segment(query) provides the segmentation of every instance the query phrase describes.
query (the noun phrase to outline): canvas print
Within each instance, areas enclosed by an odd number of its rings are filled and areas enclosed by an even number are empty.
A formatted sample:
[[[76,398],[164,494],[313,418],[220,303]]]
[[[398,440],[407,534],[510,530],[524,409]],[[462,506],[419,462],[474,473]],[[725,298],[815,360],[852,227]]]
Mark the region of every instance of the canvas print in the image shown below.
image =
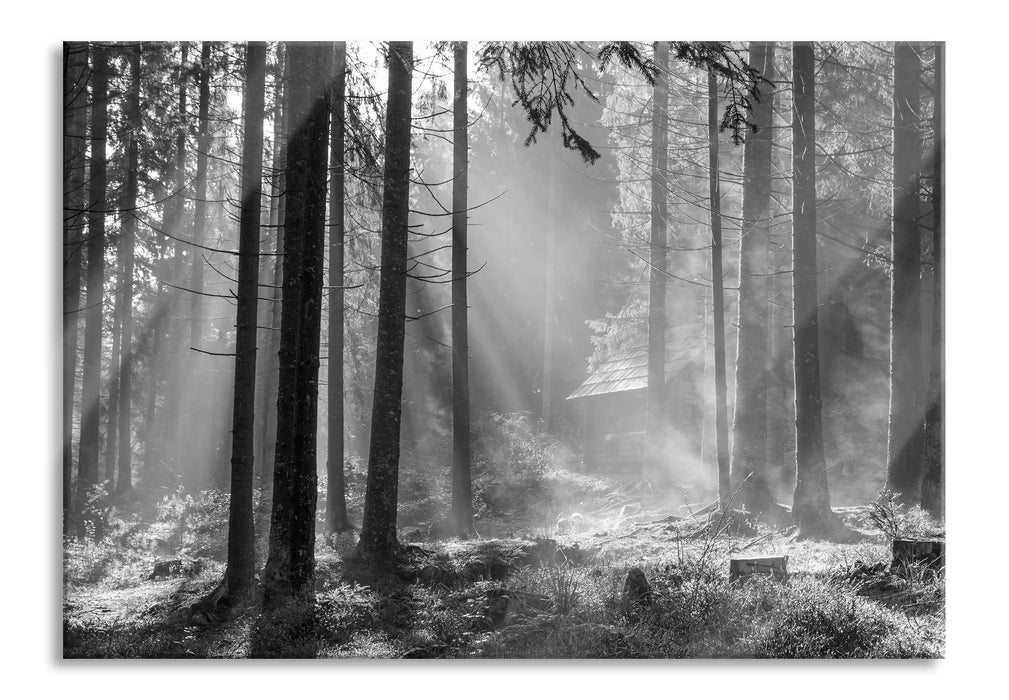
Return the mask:
[[[765,41],[559,41],[117,42],[70,41],[63,44],[63,656],[69,658],[937,658],[945,655],[944,373],[944,46],[943,42]]]

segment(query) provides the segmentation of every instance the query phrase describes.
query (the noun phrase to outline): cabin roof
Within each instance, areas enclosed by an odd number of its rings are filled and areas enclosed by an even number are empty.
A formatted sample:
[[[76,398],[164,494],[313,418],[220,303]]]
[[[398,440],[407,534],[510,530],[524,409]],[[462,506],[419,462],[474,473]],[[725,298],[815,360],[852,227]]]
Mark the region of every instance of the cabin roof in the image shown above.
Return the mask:
[[[647,338],[628,349],[619,351],[604,360],[567,399],[572,399],[642,389],[647,387],[647,374],[648,352]],[[667,383],[687,365],[702,358],[706,341],[703,324],[692,324],[666,329],[665,379]]]

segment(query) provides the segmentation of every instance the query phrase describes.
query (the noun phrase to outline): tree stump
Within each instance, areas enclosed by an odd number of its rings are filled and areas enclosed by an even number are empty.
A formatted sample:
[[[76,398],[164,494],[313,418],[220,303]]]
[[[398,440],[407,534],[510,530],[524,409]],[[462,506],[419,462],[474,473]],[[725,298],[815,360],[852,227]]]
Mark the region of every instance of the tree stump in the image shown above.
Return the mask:
[[[176,559],[156,562],[151,573],[146,580],[151,580],[181,576],[190,576],[199,574],[204,566],[202,560],[193,560]]]
[[[929,567],[939,569],[944,568],[944,541],[931,541],[900,539],[894,539],[892,550],[893,555],[891,569],[921,563]]]
[[[730,564],[729,577],[730,581],[746,578],[755,575],[763,575],[768,576],[778,581],[786,581],[788,577],[787,568],[788,555],[766,555],[768,556],[745,557],[730,557]]]
[[[644,573],[640,568],[634,567],[629,570],[624,585],[624,603],[630,606],[635,605],[647,605],[651,603],[652,592],[651,587]]]
[[[546,596],[540,594],[504,589],[491,589],[485,592],[486,602],[484,610],[486,616],[494,628],[499,628],[515,622],[540,612],[550,610],[550,599]]]

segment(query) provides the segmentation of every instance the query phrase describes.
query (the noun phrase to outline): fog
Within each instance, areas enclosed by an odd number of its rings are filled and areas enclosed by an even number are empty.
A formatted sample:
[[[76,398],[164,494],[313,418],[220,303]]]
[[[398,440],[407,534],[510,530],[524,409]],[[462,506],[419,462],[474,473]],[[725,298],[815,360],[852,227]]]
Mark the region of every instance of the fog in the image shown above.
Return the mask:
[[[63,53],[63,647],[65,656],[497,658],[784,657],[936,657],[944,654],[944,72],[942,43],[612,41],[200,42],[65,42]]]
[[[478,68],[475,52],[470,58],[469,247],[468,253],[470,398],[477,426],[496,415],[524,414],[532,426],[566,445],[573,468],[638,477],[628,465],[586,465],[588,413],[606,398],[568,398],[610,359],[642,345],[647,337],[652,88],[638,72],[614,63],[602,71],[584,55],[578,68],[596,99],[577,89],[567,117],[602,157],[590,165],[550,130],[525,143],[531,128],[507,83]],[[210,83],[210,119],[202,136],[193,113],[199,89],[190,75],[186,198],[173,197],[171,162],[152,155],[143,167],[134,291],[132,447],[139,479],[165,491],[226,486],[230,462],[234,365],[242,92],[233,72],[239,54],[223,44],[214,55]],[[881,487],[886,456],[889,391],[888,203],[882,196],[887,113],[881,108],[825,112],[820,126],[825,150],[844,142],[844,130],[876,129],[862,157],[823,157],[818,163],[818,269],[825,450],[831,489],[842,502],[870,498]],[[451,64],[443,53],[426,46],[414,68],[413,147],[402,434],[405,464],[432,474],[446,476],[452,453],[451,300]],[[716,481],[713,324],[705,76],[699,68],[675,63],[669,73],[668,259],[665,312],[670,333],[693,333],[691,359],[678,369],[662,459],[672,483],[711,495]],[[387,73],[379,46],[351,44],[346,234],[344,375],[345,461],[366,464],[373,384],[381,221],[383,86]],[[794,482],[794,392],[792,372],[791,231],[788,52],[778,50],[774,92],[772,207],[770,215],[767,465],[778,499],[788,502]],[[275,275],[280,200],[275,165],[276,72],[268,71],[260,288],[257,401],[267,413],[269,374],[275,370],[279,296]],[[719,142],[729,422],[734,414],[736,329],[744,149],[723,131]],[[108,216],[101,399],[98,409],[103,424],[115,414],[118,370],[111,330],[123,292],[117,243],[123,215]],[[144,85],[149,131],[167,144],[176,132],[164,121],[177,107],[177,85]],[[822,100],[841,100],[861,89],[849,72],[827,65],[821,82]],[[326,394],[330,282],[326,283],[319,387]],[[257,474],[262,479],[272,440],[268,417],[256,436]],[[148,55],[152,72],[178,59],[180,44],[164,44]],[[319,399],[319,469],[327,462],[328,403]],[[206,193],[191,191],[200,176],[192,158],[206,139]],[[112,477],[114,431],[102,427],[102,462]],[[194,240],[193,221],[203,212],[206,222],[202,243]],[[125,85],[125,68],[116,62],[113,87]],[[109,159],[122,160],[124,146],[116,137]],[[112,188],[123,187],[124,172],[114,166]],[[71,414],[75,444],[82,407]],[[84,314],[77,314],[77,334],[84,336]],[[644,406],[641,387],[629,405]],[[925,267],[922,299],[931,294]],[[641,434],[642,424],[619,429]]]

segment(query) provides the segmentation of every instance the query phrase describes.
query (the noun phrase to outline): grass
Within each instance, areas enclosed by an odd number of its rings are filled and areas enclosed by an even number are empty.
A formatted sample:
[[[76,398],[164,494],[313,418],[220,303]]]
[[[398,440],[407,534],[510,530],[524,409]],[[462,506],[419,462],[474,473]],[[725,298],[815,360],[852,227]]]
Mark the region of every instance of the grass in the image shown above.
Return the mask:
[[[407,581],[390,590],[377,591],[329,577],[311,607],[293,607],[265,619],[251,609],[209,628],[187,625],[171,613],[212,583],[211,573],[194,580],[144,581],[119,589],[79,583],[65,608],[64,643],[67,656],[109,657],[208,656],[222,655],[304,657],[601,658],[781,657],[793,658],[937,657],[943,654],[942,578],[913,569],[901,583],[899,598],[873,595],[871,585],[846,578],[842,572],[795,572],[785,584],[757,578],[729,584],[724,550],[699,561],[700,547],[681,548],[676,558],[653,558],[642,566],[653,591],[650,604],[632,611],[622,602],[623,580],[630,565],[643,562],[622,556],[595,556],[578,563],[560,560],[538,565],[528,554],[537,544],[523,539],[445,543],[419,558]],[[533,604],[518,604],[500,626],[491,622],[490,594],[503,590]],[[324,542],[319,555],[339,570],[339,556]]]
[[[654,495],[630,484],[569,471],[557,446],[543,441],[524,442],[526,426],[516,419],[503,425],[504,436],[484,449],[477,483],[482,505],[476,525],[482,539],[427,541],[409,550],[397,582],[379,590],[348,580],[345,563],[355,550],[355,536],[317,537],[316,601],[309,605],[293,605],[264,618],[256,607],[238,610],[231,617],[194,624],[185,611],[212,588],[224,571],[227,495],[208,491],[195,498],[172,493],[158,500],[143,494],[108,511],[101,541],[67,542],[64,557],[64,654],[68,657],[107,658],[216,657],[445,658],[936,658],[945,654],[945,581],[943,573],[918,564],[893,571],[888,566],[892,536],[936,531],[922,514],[885,505],[840,509],[846,525],[864,535],[860,541],[844,544],[797,540],[769,530],[743,537],[700,527],[676,494]],[[429,467],[410,466],[404,478],[425,487],[403,505],[401,526],[443,516],[448,493]],[[738,552],[789,555],[789,580],[780,583],[759,577],[728,582],[728,558]],[[642,569],[652,593],[641,605],[624,601],[624,581],[632,566]],[[202,565],[164,578],[149,578],[156,562],[168,559],[199,561]],[[523,460],[518,477],[493,472],[488,461],[494,455]],[[508,491],[534,482],[538,501],[518,507]],[[355,489],[350,498],[352,518],[359,516],[360,495]],[[265,556],[265,528],[259,527],[259,560]],[[495,495],[485,498],[480,490],[494,485]]]

